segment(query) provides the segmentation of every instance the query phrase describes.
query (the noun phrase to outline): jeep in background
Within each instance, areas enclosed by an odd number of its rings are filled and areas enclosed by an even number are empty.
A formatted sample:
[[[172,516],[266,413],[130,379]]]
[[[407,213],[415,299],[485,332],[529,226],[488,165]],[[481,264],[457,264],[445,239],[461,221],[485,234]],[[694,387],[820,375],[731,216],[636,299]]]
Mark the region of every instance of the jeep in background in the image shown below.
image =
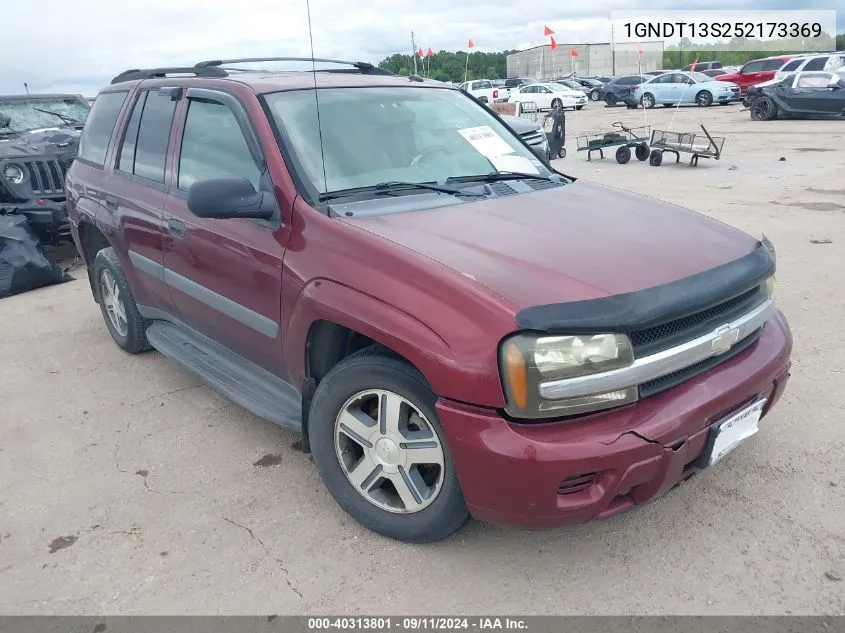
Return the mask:
[[[0,96],[0,213],[17,213],[26,216],[32,229],[43,243],[56,243],[70,240],[69,227],[65,205],[64,176],[76,155],[79,135],[90,108],[88,102],[79,95],[49,94]]]
[[[769,242],[682,207],[562,175],[540,158],[495,113],[459,89],[434,81],[397,76],[366,63],[314,61],[315,72],[262,70],[274,59],[204,61],[192,67],[126,71],[99,93],[83,130],[78,153],[66,179],[71,229],[109,333],[118,347],[132,354],[155,348],[254,413],[298,433],[333,498],[356,521],[385,536],[411,542],[434,541],[454,533],[470,517],[541,528],[609,517],[657,497],[719,461],[755,433],[783,392],[789,375],[792,336],[774,298],[775,249]],[[742,451],[731,466],[742,470]]]

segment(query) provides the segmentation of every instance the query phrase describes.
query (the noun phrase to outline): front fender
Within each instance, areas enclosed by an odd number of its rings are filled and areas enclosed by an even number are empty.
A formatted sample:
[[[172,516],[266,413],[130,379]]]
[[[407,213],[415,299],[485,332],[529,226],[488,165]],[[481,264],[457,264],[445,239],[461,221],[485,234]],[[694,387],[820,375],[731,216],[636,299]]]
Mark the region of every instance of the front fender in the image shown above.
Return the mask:
[[[491,395],[489,387],[491,377],[485,363],[472,362],[472,358],[459,362],[456,352],[443,337],[413,316],[381,300],[339,283],[324,279],[313,280],[304,287],[289,320],[284,346],[284,355],[294,384],[302,385],[305,377],[306,340],[313,322],[324,320],[346,327],[363,335],[401,355],[416,367],[425,377],[435,393],[441,396],[491,406],[503,406],[503,394]]]

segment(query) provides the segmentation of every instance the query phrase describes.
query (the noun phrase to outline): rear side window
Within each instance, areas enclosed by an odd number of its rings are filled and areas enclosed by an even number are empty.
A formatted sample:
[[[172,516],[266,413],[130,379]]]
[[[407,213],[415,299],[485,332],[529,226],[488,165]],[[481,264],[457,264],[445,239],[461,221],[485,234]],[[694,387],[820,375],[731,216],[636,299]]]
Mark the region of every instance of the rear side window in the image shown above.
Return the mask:
[[[137,136],[133,174],[158,183],[164,183],[165,166],[172,122],[176,105],[170,94],[149,91],[144,104]]]
[[[762,71],[776,71],[783,64],[783,60],[769,60],[764,62],[762,67]]]
[[[248,179],[258,191],[260,173],[251,154],[246,140],[234,114],[227,106],[216,102],[192,99],[189,105],[182,141],[179,165],[178,186],[180,190],[187,191],[194,182],[221,177],[243,177]]]
[[[829,58],[827,57],[821,57],[810,59],[802,70],[806,71],[810,71],[823,70]]]
[[[127,125],[121,149],[115,169],[131,174],[134,168],[135,152],[138,132],[141,116],[148,91],[145,91],[140,93],[134,105],[130,119]]]
[[[780,69],[785,72],[786,71],[790,71],[794,70],[803,63],[804,60],[799,59],[793,60],[789,62],[784,66]]]
[[[128,93],[127,91],[102,93],[96,98],[87,118],[80,138],[78,156],[82,159],[100,166],[104,165],[109,144],[117,120]]]
[[[752,61],[747,64],[742,68],[741,72],[744,73],[759,72],[763,70],[764,62],[762,61]]]

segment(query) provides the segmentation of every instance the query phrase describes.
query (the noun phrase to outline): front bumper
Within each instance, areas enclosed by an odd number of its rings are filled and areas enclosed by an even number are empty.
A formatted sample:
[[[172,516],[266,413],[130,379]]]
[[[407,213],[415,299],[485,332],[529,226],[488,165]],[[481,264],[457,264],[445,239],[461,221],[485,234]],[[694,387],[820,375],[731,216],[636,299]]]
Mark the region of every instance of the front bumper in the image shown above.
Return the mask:
[[[71,235],[66,203],[42,199],[43,204],[39,204],[32,200],[20,203],[0,203],[0,213],[16,213],[26,216],[29,225],[43,243],[53,243],[71,240]]]
[[[492,411],[440,399],[436,407],[451,451],[465,499],[472,515],[479,520],[532,527],[550,527],[608,517],[652,500],[701,470],[696,462],[705,449],[711,426],[759,395],[767,397],[764,418],[783,393],[789,374],[792,337],[783,315],[778,311],[766,324],[758,341],[740,354],[678,386],[625,407],[580,417],[569,421],[540,424],[511,424]]]

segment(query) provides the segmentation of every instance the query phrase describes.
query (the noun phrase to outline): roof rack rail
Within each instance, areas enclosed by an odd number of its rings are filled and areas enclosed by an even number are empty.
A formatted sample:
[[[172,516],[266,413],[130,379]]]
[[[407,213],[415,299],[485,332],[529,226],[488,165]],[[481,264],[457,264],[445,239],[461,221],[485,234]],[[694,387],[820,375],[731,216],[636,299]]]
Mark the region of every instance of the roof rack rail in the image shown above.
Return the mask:
[[[259,57],[257,58],[248,58],[228,59],[201,61],[196,64],[196,68],[218,68],[224,65],[239,63],[270,62],[283,61],[305,62],[312,63],[330,63],[351,66],[356,70],[347,70],[346,72],[359,72],[363,74],[372,74],[395,75],[391,71],[375,66],[367,62],[356,62],[343,60],[323,58],[297,57]],[[336,72],[343,72],[345,71],[333,71]]]
[[[124,71],[112,79],[111,84],[121,83],[122,82],[143,79],[162,78],[172,74],[190,74],[199,77],[227,77],[228,73],[222,69],[211,66],[207,67],[195,66],[197,67],[173,67],[146,69],[132,69]]]

